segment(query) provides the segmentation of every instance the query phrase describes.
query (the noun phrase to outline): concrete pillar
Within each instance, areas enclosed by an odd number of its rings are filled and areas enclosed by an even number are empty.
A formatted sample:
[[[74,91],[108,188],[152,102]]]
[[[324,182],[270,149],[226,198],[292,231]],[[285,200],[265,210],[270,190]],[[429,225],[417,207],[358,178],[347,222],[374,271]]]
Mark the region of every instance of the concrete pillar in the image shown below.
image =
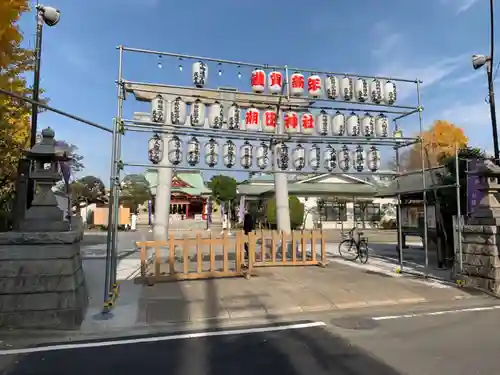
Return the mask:
[[[274,146],[274,154],[275,188],[276,211],[277,223],[277,229],[289,234],[291,230],[289,206],[288,181],[287,174],[279,172],[278,164],[277,162],[279,157]],[[277,124],[278,134],[284,134],[284,124],[282,111],[280,111]],[[289,160],[291,160],[290,155],[289,156]]]

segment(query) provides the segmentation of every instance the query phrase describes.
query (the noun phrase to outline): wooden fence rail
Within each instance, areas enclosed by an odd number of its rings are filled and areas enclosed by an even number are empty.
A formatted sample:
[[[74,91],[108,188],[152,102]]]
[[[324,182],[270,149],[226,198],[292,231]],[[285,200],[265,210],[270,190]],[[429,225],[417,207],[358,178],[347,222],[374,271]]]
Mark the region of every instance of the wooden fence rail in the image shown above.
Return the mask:
[[[151,285],[157,282],[179,280],[187,280],[242,276],[248,278],[252,275],[253,267],[272,266],[296,266],[317,265],[322,266],[326,264],[326,250],[325,239],[321,231],[294,231],[289,235],[272,231],[259,231],[246,235],[241,231],[237,231],[234,237],[229,237],[226,232],[220,237],[214,237],[211,233],[208,238],[204,237],[199,233],[193,238],[186,235],[182,238],[170,237],[168,241],[151,241],[137,242],[136,246],[140,249],[141,275],[136,281]],[[319,254],[315,251],[319,242]]]

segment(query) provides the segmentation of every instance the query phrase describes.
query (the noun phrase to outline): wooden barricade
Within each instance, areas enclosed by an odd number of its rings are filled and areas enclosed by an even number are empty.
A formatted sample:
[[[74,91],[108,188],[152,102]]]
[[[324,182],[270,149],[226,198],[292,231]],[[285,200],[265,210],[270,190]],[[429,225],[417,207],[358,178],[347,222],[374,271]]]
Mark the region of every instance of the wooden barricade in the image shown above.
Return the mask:
[[[326,266],[326,241],[322,231],[317,230],[305,231],[293,231],[288,235],[283,232],[261,230],[250,234],[244,239],[249,245],[249,249],[251,260],[249,263],[255,267],[272,266],[305,266],[309,265]],[[319,245],[319,255],[317,251]]]
[[[185,235],[181,238],[170,237],[168,241],[153,241],[137,242],[136,246],[140,249],[141,275],[136,281],[151,285],[157,282],[180,280],[188,280],[242,276],[249,278],[252,270],[251,263],[245,264],[243,257],[244,241],[242,232],[236,232],[235,237],[229,237],[225,232],[222,237],[216,238],[210,233],[209,238],[204,238],[199,232],[194,239]],[[152,250],[152,254],[148,257],[148,250]]]

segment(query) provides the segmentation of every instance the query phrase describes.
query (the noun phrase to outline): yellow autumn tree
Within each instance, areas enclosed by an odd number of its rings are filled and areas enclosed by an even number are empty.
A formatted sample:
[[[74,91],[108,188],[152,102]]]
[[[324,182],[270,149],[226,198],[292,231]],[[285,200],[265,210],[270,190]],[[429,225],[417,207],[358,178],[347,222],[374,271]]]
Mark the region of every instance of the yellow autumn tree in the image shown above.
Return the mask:
[[[33,52],[21,47],[23,36],[18,26],[18,22],[22,14],[29,10],[29,4],[27,0],[0,0],[0,87],[23,96],[29,95],[29,88],[22,74],[32,69],[33,63]],[[8,96],[0,94],[0,211],[12,196],[17,169],[17,164],[22,154],[22,150],[28,146],[30,131],[30,117],[31,105]]]
[[[446,120],[438,120],[433,123],[430,129],[423,133],[424,157],[425,167],[427,168],[439,165],[441,160],[448,156],[454,155],[456,148],[460,149],[467,145],[468,141],[468,137],[464,133],[463,129]],[[406,170],[413,170],[422,168],[421,144],[415,144],[411,150],[404,155],[402,164]]]

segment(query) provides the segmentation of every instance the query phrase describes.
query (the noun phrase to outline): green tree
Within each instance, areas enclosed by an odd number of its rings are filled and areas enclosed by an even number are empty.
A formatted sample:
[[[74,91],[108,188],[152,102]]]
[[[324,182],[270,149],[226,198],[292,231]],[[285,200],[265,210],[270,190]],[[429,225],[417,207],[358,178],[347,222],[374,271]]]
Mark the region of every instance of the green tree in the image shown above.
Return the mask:
[[[228,202],[236,200],[237,190],[237,181],[233,178],[228,176],[222,175],[217,175],[212,177],[207,186],[212,190],[212,196],[218,203],[223,202]]]
[[[304,217],[304,206],[299,200],[296,196],[289,196],[289,202],[290,220],[291,228],[294,229],[300,228],[302,226]],[[275,198],[268,200],[266,204],[266,217],[269,224],[273,227],[277,226],[277,221],[276,202]]]
[[[132,213],[137,213],[140,205],[144,204],[147,200],[151,199],[151,191],[149,183],[143,175],[137,174],[130,174],[125,176],[122,183],[122,187],[120,197],[120,202],[126,207],[130,208]]]

